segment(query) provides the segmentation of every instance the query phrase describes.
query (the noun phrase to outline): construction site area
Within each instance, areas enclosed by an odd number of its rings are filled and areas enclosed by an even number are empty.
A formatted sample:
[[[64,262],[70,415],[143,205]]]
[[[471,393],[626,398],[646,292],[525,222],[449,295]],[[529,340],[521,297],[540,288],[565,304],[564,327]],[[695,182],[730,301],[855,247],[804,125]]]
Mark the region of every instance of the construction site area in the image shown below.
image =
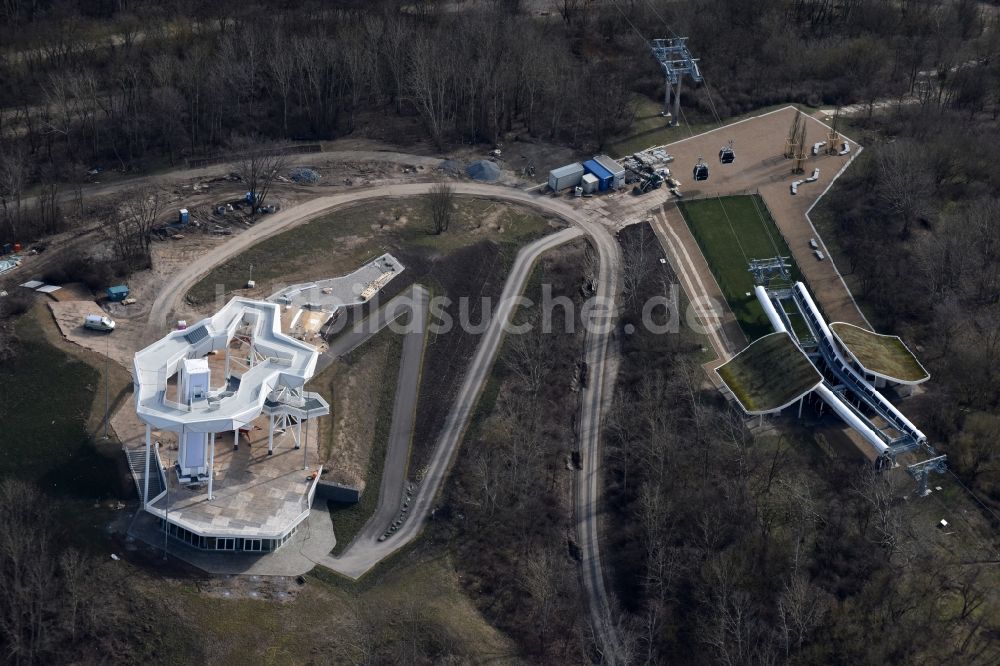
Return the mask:
[[[605,463],[602,450],[620,362],[611,340],[634,330],[597,326],[563,342],[577,346],[558,377],[509,333],[526,293],[538,298],[546,261],[554,261],[573,295],[603,303],[602,318],[615,323],[636,285],[635,244],[624,237],[638,227],[655,239],[659,265],[645,270],[681,283],[701,367],[698,388],[728,401],[746,429],[767,442],[776,433],[811,431],[816,442],[837,438],[847,459],[886,474],[908,473],[912,498],[939,491],[932,480],[948,472],[947,459],[903,411],[930,375],[903,339],[874,330],[852,295],[809,214],[862,149],[840,130],[840,111],[808,113],[788,105],[624,156],[597,155],[559,166],[561,155],[537,156],[549,180],[535,183],[536,163],[514,170],[499,151],[460,158],[342,150],[267,155],[274,180],[260,191],[245,188],[246,177],[223,161],[162,177],[141,195],[149,208],[149,268],[134,271],[122,285],[92,274],[80,281],[61,280],[51,250],[15,254],[3,263],[6,294],[33,294],[44,301],[63,339],[129,371],[133,383],[112,402],[105,385],[105,426],[116,434],[139,505],[124,528],[130,551],[169,555],[212,574],[300,577],[319,566],[355,581],[415,542],[448,496],[447,481],[465,438],[482,438],[488,412],[499,394],[508,406],[511,376],[539,387],[544,380],[570,387],[554,404],[572,409],[571,444],[560,449],[567,473],[558,484],[560,511],[578,517],[569,534],[595,626],[609,604],[600,552]],[[679,127],[679,76],[701,77],[681,41],[651,47],[667,73],[664,123]],[[47,243],[52,249],[90,243],[99,236],[94,227]],[[460,467],[463,484],[490,466]],[[599,642],[612,647],[621,637],[605,626]]]

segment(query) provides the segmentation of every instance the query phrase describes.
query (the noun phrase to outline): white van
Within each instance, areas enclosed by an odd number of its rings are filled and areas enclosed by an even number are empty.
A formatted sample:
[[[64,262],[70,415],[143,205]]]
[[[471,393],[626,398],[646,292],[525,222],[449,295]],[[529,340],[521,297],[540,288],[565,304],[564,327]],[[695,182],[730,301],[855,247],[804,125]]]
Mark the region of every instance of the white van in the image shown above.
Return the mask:
[[[101,315],[87,315],[85,321],[84,326],[87,328],[99,331],[110,331],[114,330],[116,323],[108,317]]]

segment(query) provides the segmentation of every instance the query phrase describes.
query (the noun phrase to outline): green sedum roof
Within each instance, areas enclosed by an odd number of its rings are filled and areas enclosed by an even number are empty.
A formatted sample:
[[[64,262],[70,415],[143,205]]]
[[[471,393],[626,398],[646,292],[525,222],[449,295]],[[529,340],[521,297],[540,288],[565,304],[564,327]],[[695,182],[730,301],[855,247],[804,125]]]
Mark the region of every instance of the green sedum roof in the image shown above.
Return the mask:
[[[786,332],[775,332],[758,339],[717,370],[717,374],[731,391],[745,411],[751,414],[758,414],[776,411],[792,403],[821,383],[822,377],[807,357],[795,344]]]
[[[842,322],[835,322],[829,327],[856,361],[869,372],[893,380],[909,384],[921,383],[929,378],[929,374],[898,336],[877,334],[854,325]]]

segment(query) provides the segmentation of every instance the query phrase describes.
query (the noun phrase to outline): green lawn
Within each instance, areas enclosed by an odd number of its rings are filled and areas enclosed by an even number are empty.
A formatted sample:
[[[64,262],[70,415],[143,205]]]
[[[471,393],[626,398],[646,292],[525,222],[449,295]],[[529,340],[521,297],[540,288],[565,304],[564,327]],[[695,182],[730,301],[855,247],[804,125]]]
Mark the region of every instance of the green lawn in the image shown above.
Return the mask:
[[[748,260],[769,258],[778,255],[791,257],[790,251],[758,195],[693,200],[679,203],[679,208],[698,243],[728,303],[748,339],[752,341],[773,331],[753,292],[754,286],[753,277],[748,269]],[[794,260],[790,259],[792,266],[792,280],[801,280],[801,275]]]
[[[42,490],[60,495],[91,499],[117,495],[119,485],[114,462],[96,448],[88,430],[88,420],[93,400],[103,393],[100,373],[89,365],[65,353],[48,343],[34,313],[19,318],[16,329],[19,340],[16,357],[0,366],[0,477],[12,476],[38,484]]]

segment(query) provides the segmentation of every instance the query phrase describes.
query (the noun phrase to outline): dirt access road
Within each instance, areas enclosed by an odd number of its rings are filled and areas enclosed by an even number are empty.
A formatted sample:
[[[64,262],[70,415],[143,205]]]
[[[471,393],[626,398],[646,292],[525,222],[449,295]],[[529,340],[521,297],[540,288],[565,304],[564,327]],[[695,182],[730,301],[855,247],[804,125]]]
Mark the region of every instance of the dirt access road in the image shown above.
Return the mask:
[[[350,549],[338,557],[323,557],[316,562],[356,580],[381,560],[416,539],[442,485],[502,341],[503,325],[509,318],[535,260],[546,250],[586,234],[597,250],[600,263],[595,308],[592,319],[602,325],[591,326],[586,337],[586,359],[594,375],[581,400],[579,444],[582,463],[575,500],[584,581],[602,649],[608,659],[616,661],[620,643],[612,622],[599,550],[600,536],[598,525],[601,489],[600,445],[601,417],[610,400],[610,388],[614,386],[615,372],[605,364],[615,319],[622,261],[620,247],[608,229],[601,211],[572,205],[563,200],[497,186],[469,183],[454,183],[454,192],[524,204],[557,215],[577,227],[551,235],[523,248],[510,272],[494,316],[476,351],[417,494],[408,519],[393,537],[383,542],[356,540]],[[256,226],[187,266],[164,285],[151,309],[147,323],[146,337],[151,340],[161,335],[170,313],[177,308],[187,291],[213,267],[266,238],[326,214],[334,208],[372,198],[409,197],[426,193],[434,184],[422,183],[389,186],[322,197],[276,213],[266,225]]]

